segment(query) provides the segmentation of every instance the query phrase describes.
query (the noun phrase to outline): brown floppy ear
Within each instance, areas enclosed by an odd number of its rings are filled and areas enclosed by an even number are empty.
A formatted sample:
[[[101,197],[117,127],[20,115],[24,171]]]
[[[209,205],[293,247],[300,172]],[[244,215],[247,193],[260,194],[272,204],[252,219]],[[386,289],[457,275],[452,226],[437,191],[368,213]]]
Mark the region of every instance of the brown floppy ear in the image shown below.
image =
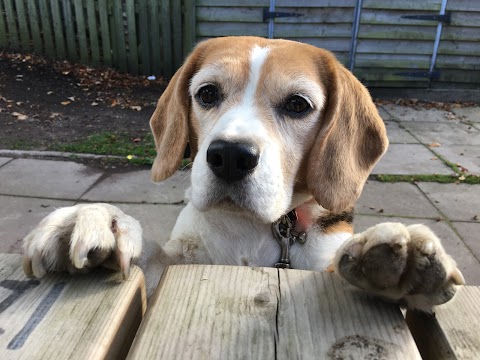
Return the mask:
[[[150,125],[155,141],[157,154],[152,167],[151,177],[153,181],[157,182],[165,179],[173,175],[180,166],[188,140],[190,144],[192,160],[197,152],[198,145],[197,132],[191,112],[191,104],[189,90],[190,80],[198,69],[201,55],[201,49],[197,48],[186,60],[170,81],[168,86],[160,98],[155,111],[150,119]]]
[[[326,104],[322,121],[322,126],[311,150],[308,161],[307,184],[318,203],[325,208],[334,212],[339,212],[350,210],[360,195],[365,182],[373,167],[386,150],[388,143],[384,124],[373,102],[367,89],[329,53],[322,53],[319,65],[321,76],[325,78],[326,98]]]

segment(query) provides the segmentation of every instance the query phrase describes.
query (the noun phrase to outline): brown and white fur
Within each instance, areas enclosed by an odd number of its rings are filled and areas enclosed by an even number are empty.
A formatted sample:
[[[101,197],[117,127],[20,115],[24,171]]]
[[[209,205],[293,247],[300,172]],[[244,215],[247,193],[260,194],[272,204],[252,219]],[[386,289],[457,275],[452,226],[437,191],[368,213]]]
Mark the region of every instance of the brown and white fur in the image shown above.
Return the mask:
[[[152,180],[160,181],[171,176],[179,167],[186,144],[190,144],[194,161],[191,173],[191,187],[188,192],[189,202],[179,216],[169,241],[163,249],[151,249],[141,257],[147,278],[158,279],[158,264],[189,263],[261,266],[273,266],[280,259],[280,247],[272,235],[271,223],[294,208],[298,215],[297,230],[307,232],[306,244],[294,243],[290,251],[292,268],[323,271],[333,265],[334,271],[355,285],[386,299],[406,303],[409,307],[430,310],[432,306],[449,300],[455,294],[455,285],[464,283],[462,275],[435,235],[424,225],[405,226],[398,223],[379,224],[361,234],[353,235],[353,207],[372,168],[387,148],[388,142],[384,125],[365,87],[327,51],[296,42],[248,37],[210,39],[200,43],[177,72],[159,101],[150,123],[156,141],[157,155],[152,168]],[[120,269],[127,275],[131,260],[140,256],[142,240],[140,223],[113,206],[106,204],[90,204],[58,209],[42,221],[25,239],[25,273],[39,277],[52,270],[82,271],[98,265]]]

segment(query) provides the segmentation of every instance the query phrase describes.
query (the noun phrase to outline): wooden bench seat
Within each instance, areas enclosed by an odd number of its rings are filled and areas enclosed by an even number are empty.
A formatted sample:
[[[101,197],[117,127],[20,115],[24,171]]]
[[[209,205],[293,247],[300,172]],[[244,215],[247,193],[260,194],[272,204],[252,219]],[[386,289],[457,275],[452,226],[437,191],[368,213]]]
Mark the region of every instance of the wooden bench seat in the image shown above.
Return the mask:
[[[133,268],[128,281],[122,281],[120,274],[104,271],[98,271],[85,275],[51,274],[39,280],[26,278],[21,267],[22,257],[15,254],[0,254],[0,356],[1,360],[12,359],[120,359],[125,358],[146,309],[146,298],[143,272],[137,267]]]

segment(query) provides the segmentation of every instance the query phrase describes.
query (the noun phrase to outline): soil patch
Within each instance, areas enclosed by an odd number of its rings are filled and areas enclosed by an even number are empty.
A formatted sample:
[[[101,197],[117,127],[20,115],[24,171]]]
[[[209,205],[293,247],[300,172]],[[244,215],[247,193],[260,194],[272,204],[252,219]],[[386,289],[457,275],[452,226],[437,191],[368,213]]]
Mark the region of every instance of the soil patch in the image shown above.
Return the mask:
[[[63,145],[70,144],[87,138],[92,135],[104,133],[128,135],[132,142],[137,142],[150,133],[149,120],[159,97],[165,89],[165,84],[162,79],[150,81],[145,77],[122,74],[109,69],[96,69],[80,65],[74,65],[64,61],[51,61],[32,55],[24,55],[0,52],[0,133],[0,149],[58,150]]]

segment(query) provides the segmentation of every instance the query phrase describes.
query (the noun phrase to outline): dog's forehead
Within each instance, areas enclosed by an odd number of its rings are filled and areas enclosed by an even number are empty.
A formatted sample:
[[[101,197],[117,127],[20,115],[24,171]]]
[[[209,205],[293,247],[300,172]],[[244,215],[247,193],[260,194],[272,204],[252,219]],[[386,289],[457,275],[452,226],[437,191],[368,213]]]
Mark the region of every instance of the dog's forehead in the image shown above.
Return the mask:
[[[220,38],[209,42],[198,74],[205,75],[201,77],[215,77],[230,78],[229,80],[237,82],[245,82],[254,70],[260,72],[265,79],[269,74],[282,75],[285,81],[289,78],[293,79],[299,76],[316,78],[318,70],[315,59],[317,55],[313,47],[296,42],[280,40],[272,40],[246,37],[245,39]]]

